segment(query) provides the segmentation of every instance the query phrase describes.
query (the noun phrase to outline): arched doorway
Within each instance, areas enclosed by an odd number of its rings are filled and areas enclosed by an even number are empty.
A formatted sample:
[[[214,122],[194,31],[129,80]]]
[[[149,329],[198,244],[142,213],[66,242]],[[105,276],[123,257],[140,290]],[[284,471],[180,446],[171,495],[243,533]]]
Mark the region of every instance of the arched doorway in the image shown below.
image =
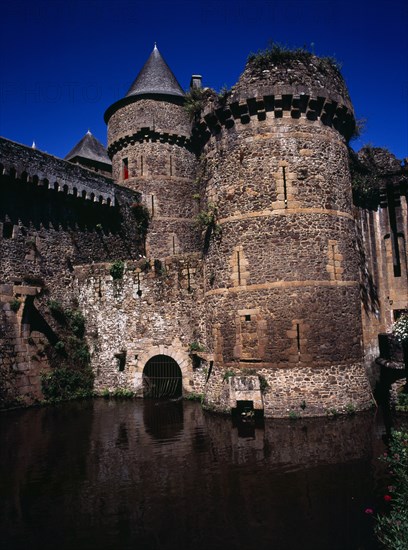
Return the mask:
[[[143,393],[144,397],[159,398],[175,398],[182,396],[182,376],[180,368],[176,361],[172,358],[166,355],[157,355],[148,360],[143,371]]]

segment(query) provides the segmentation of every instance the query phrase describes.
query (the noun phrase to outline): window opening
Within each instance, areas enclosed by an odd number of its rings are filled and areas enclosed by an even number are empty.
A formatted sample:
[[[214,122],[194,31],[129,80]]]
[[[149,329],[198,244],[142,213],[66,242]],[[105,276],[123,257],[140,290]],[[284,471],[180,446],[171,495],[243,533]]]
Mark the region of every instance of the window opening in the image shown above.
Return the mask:
[[[145,175],[144,174],[144,168],[143,159],[143,155],[141,155],[141,159],[140,163],[141,169],[141,176]]]
[[[151,218],[153,218],[154,214],[154,195],[151,195]]]
[[[238,284],[241,285],[241,281],[240,264],[240,253],[241,252],[237,251],[237,262],[238,280]]]
[[[142,296],[142,292],[140,286],[140,275],[138,271],[137,276],[137,294],[140,298]]]
[[[397,226],[397,221],[395,207],[396,198],[395,195],[395,191],[392,185],[388,185],[387,188],[387,196],[388,212],[391,231],[391,243],[392,249],[393,265],[394,277],[401,277],[401,262],[399,248],[399,236]]]
[[[393,318],[394,322],[398,320],[403,314],[408,314],[408,310],[404,309],[395,309],[397,310],[393,310]]]
[[[296,326],[297,336],[297,347],[298,353],[300,356],[300,326],[298,322]]]
[[[13,235],[13,224],[10,222],[4,222],[3,225],[3,229],[2,234],[4,239],[11,239]]]
[[[122,178],[123,180],[127,180],[129,177],[128,162],[128,158],[123,158],[122,161]]]
[[[251,316],[252,315],[249,314],[245,315],[245,321],[251,321]]]
[[[170,176],[174,175],[173,174],[173,168],[172,157],[170,154]]]
[[[283,180],[283,184],[284,198],[285,208],[287,208],[288,201],[287,198],[287,188],[286,173],[286,169],[283,165],[282,170]]]
[[[187,273],[188,283],[188,287],[187,288],[189,292],[191,290],[190,279],[190,273],[189,266],[187,266]]]
[[[115,354],[115,357],[117,361],[118,369],[119,372],[123,372],[125,370],[126,360],[126,351],[122,351]]]

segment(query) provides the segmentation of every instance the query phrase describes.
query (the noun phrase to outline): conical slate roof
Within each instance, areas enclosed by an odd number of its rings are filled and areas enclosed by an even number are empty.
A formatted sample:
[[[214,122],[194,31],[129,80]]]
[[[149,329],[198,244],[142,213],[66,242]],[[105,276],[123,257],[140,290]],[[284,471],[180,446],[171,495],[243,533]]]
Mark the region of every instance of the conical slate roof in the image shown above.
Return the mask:
[[[161,55],[156,45],[152,52],[127,93],[126,97],[145,94],[161,94],[179,96],[184,96],[184,93],[175,76]]]
[[[106,164],[111,164],[111,162],[105,148],[102,143],[93,136],[89,130],[85,135],[65,157],[65,160],[71,160],[77,157],[94,161],[100,162]]]

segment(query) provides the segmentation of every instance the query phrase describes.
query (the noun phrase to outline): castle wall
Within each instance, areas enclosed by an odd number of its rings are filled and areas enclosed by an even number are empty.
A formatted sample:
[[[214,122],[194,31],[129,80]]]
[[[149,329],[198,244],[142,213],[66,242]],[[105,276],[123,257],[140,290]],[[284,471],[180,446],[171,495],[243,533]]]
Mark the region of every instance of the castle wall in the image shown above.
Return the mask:
[[[42,327],[37,327],[39,316],[50,331],[58,335],[58,328],[50,315],[47,304],[49,300],[57,300],[71,308],[74,298],[72,287],[74,265],[92,261],[113,261],[119,258],[138,258],[144,248],[130,206],[139,197],[133,191],[116,187],[114,195],[114,184],[105,178],[40,152],[33,151],[33,164],[29,163],[31,149],[2,140],[0,162],[3,166],[0,176],[0,344],[2,351],[0,365],[1,406],[8,403],[30,403],[41,398],[40,373],[50,367],[44,349],[49,343],[49,334],[45,335]],[[67,177],[72,174],[72,188],[85,191],[86,198],[72,194],[69,189],[64,192],[63,166]],[[91,195],[110,198],[110,203],[93,201]],[[54,188],[54,180],[57,176],[58,189]],[[18,311],[11,309],[19,303]]]
[[[408,222],[407,209],[407,198],[402,193],[397,202],[395,219],[397,228],[397,237],[394,244],[398,247],[400,269],[394,269],[395,263],[395,251],[392,244],[392,229],[390,225],[390,216],[389,205],[380,206],[375,210],[358,208],[358,219],[360,236],[362,295],[362,313],[365,361],[368,368],[373,371],[372,376],[376,376],[374,360],[379,356],[378,339],[378,334],[392,331],[392,326],[400,311],[408,310],[408,291],[407,268],[408,260],[406,243]]]
[[[123,280],[112,280],[107,264],[95,264],[88,266],[80,266],[75,269],[75,292],[82,311],[87,320],[88,341],[91,347],[92,365],[96,375],[95,388],[100,392],[123,388],[143,395],[142,379],[143,369],[150,358],[157,355],[166,355],[173,358],[181,369],[183,380],[183,394],[202,393],[206,373],[204,364],[194,366],[189,347],[194,341],[203,344],[204,321],[203,265],[197,254],[170,257],[159,266],[150,266],[145,259],[135,262],[127,262]],[[118,354],[125,357],[124,370],[119,369]]]

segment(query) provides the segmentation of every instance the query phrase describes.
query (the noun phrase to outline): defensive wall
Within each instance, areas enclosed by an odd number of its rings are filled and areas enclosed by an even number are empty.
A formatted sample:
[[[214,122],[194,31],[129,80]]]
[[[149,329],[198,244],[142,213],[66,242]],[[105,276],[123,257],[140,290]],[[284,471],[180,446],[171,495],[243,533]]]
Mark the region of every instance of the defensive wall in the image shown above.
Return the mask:
[[[26,404],[41,399],[40,372],[51,368],[44,350],[58,340],[58,327],[49,310],[50,299],[80,310],[86,319],[86,333],[97,392],[129,390],[143,396],[143,372],[152,357],[168,357],[180,367],[183,395],[202,395],[205,407],[227,413],[245,401],[268,416],[311,416],[369,407],[372,397],[367,373],[373,386],[378,376],[378,333],[389,330],[395,317],[408,308],[407,283],[407,169],[389,153],[368,166],[363,153],[355,160],[347,144],[355,129],[353,109],[341,73],[329,62],[312,56],[264,66],[249,62],[237,84],[223,98],[206,89],[200,111],[190,120],[183,97],[160,94],[128,96],[107,109],[108,149],[113,168],[113,180],[76,165],[0,138],[0,198],[1,380],[3,396],[15,403],[19,396]],[[376,179],[377,197],[371,204],[352,202],[353,162],[369,182]],[[110,270],[114,261],[123,260],[124,275],[115,279]],[[147,234],[136,215],[143,210],[150,214]]]

